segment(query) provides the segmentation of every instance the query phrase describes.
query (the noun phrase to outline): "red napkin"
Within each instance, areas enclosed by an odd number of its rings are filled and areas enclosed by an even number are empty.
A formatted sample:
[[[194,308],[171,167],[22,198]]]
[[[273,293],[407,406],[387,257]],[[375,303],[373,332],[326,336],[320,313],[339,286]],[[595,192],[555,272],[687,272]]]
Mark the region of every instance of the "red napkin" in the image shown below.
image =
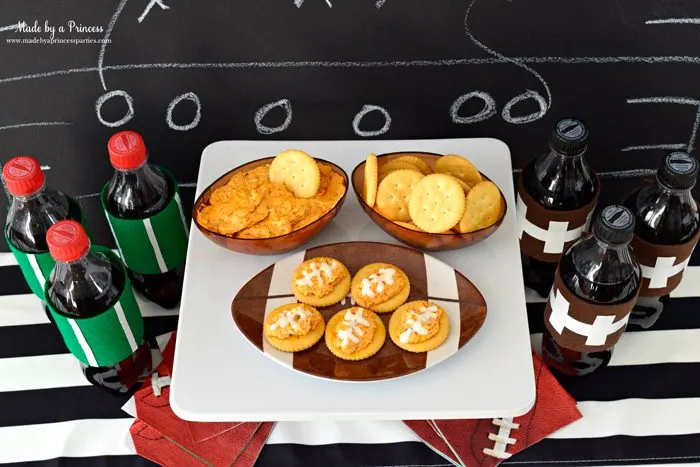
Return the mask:
[[[582,417],[574,399],[566,392],[534,352],[533,360],[536,382],[536,401],[534,407],[526,414],[520,417],[491,419],[404,421],[424,442],[457,465],[492,467],[497,465],[512,455],[533,445],[558,430],[574,422]]]
[[[184,421],[175,415],[169,404],[169,384],[167,379],[172,373],[175,343],[175,332],[163,351],[163,359],[156,372],[147,379],[141,389],[134,396],[137,419],[131,427],[130,432],[138,454],[163,466],[199,466],[205,465],[222,466],[251,467],[255,463],[274,425],[268,422],[201,423]],[[153,381],[156,377],[155,392]]]

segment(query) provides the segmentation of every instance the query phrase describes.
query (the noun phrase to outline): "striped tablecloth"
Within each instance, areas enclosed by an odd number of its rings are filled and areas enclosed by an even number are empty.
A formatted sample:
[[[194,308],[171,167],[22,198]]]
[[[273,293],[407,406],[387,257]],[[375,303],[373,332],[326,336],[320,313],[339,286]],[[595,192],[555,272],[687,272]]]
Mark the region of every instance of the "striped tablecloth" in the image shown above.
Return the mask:
[[[700,463],[700,252],[698,248],[683,281],[653,329],[641,331],[630,329],[618,343],[609,368],[589,377],[565,383],[565,388],[578,400],[583,419],[508,460],[505,464],[554,465],[664,465]],[[88,385],[74,359],[66,350],[58,333],[45,316],[36,298],[30,294],[10,253],[0,253],[0,464],[73,467],[128,466],[154,465],[136,456],[127,431],[133,420],[120,409],[129,397],[115,397]],[[370,422],[286,422],[277,424],[258,462],[261,467],[366,466],[438,467],[447,465],[445,460],[420,443],[401,422],[374,421]],[[152,338],[176,329],[178,320],[176,311],[167,312],[149,304],[143,304],[147,334]],[[538,349],[542,328],[543,301],[528,293],[528,308],[533,344]],[[507,385],[507,375],[502,375],[502,383]]]

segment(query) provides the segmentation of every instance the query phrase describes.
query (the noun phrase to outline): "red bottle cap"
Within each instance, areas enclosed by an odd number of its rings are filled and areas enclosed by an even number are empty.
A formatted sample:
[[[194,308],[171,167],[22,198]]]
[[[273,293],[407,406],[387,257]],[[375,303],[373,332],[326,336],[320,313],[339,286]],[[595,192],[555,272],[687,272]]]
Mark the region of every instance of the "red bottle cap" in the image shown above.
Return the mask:
[[[137,132],[126,130],[115,133],[108,141],[108,150],[110,157],[111,164],[117,169],[128,170],[134,169],[142,165],[146,160],[147,156],[147,152],[145,144],[141,136]]]
[[[65,262],[74,261],[82,257],[88,252],[90,245],[89,239],[84,229],[81,224],[74,220],[61,220],[52,225],[47,232],[46,237],[50,254],[55,260]]]
[[[4,165],[2,173],[8,190],[12,195],[19,196],[24,196],[34,193],[40,189],[44,183],[45,177],[38,162],[32,156],[18,156],[13,158]]]

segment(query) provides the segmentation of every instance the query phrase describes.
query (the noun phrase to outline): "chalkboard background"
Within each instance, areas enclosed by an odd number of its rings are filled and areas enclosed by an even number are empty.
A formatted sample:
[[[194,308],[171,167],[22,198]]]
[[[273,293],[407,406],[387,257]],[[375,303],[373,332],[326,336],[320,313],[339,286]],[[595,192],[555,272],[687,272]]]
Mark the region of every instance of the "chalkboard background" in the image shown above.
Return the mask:
[[[665,153],[674,147],[695,152],[700,115],[700,55],[700,4],[697,0],[655,1],[585,0],[263,0],[214,1],[190,0],[3,0],[0,13],[0,162],[19,154],[32,154],[46,167],[48,184],[81,199],[98,242],[113,246],[96,194],[113,173],[106,152],[106,140],[118,129],[133,129],[143,133],[153,161],[167,166],[181,182],[186,206],[191,206],[201,152],[208,143],[225,139],[311,139],[497,137],[510,145],[516,170],[545,149],[550,129],[560,116],[583,118],[591,130],[590,161],[604,179],[604,201],[616,199],[651,173]],[[53,33],[54,44],[27,42],[50,39]]]

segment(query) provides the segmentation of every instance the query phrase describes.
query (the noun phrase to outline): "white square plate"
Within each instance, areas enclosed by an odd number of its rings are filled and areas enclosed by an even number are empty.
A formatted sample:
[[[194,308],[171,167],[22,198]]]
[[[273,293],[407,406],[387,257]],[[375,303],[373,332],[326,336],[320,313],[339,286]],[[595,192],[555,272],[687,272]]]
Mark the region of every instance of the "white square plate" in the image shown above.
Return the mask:
[[[428,370],[397,379],[358,384],[319,379],[280,366],[251,345],[235,326],[229,307],[238,290],[258,272],[293,252],[275,256],[257,256],[235,253],[209,242],[192,223],[190,235],[170,399],[173,410],[181,418],[192,421],[284,421],[330,419],[337,420],[360,419],[387,420],[511,417],[528,412],[535,402],[535,386],[516,223],[515,202],[510,151],[504,143],[493,138],[464,139],[373,141],[220,141],[207,146],[202,154],[196,196],[219,177],[236,166],[292,148],[303,150],[313,156],[335,162],[351,176],[352,171],[370,152],[423,151],[445,154],[452,153],[464,155],[501,188],[508,204],[507,214],[499,230],[483,242],[460,250],[427,253],[458,269],[482,292],[487,304],[487,318],[481,329],[457,354]],[[330,243],[361,240],[400,244],[372,222],[362,210],[350,184],[345,204],[336,218],[316,237],[299,249]]]

